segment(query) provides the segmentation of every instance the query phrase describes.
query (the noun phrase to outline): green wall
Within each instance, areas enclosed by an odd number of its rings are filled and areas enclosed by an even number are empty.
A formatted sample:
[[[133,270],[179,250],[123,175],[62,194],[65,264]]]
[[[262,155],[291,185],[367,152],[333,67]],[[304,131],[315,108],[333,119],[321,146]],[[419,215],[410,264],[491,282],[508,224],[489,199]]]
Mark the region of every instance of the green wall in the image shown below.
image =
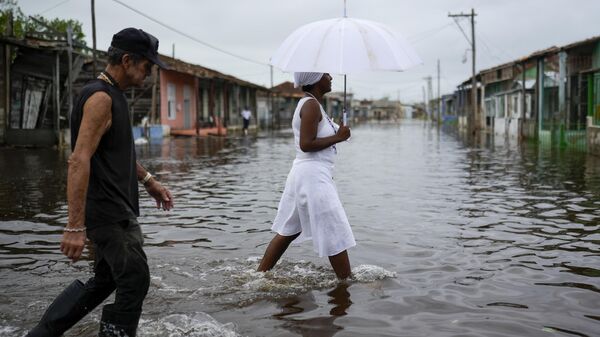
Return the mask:
[[[593,52],[592,57],[592,68],[600,68],[600,40],[596,45]]]

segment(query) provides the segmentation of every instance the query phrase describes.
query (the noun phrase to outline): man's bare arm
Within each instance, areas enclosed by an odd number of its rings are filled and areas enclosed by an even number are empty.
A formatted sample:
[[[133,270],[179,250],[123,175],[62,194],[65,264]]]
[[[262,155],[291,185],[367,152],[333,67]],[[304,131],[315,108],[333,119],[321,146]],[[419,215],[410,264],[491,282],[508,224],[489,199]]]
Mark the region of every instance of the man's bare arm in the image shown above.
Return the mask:
[[[87,100],[83,108],[83,114],[75,148],[68,161],[67,193],[68,209],[68,220],[67,229],[85,229],[85,207],[90,171],[90,159],[95,152],[103,135],[111,126],[111,112],[112,100],[106,92],[97,92]],[[79,260],[85,241],[85,232],[65,232],[61,244],[61,252],[74,261]]]

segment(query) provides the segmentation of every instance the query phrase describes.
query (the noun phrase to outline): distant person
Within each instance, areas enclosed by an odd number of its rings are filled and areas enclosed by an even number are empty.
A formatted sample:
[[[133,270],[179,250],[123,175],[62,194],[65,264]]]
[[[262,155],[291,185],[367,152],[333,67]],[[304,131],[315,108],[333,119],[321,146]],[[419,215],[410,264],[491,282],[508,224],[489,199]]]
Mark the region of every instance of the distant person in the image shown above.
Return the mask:
[[[346,215],[339,198],[332,176],[335,158],[337,153],[336,144],[350,138],[350,130],[345,124],[340,126],[333,122],[322,107],[323,95],[331,90],[332,77],[326,73],[294,73],[295,87],[301,87],[306,95],[299,102],[294,113],[292,121],[296,152],[296,157],[291,168],[272,228],[276,234],[267,248],[257,271],[266,271],[272,269],[293,240],[300,242],[312,239],[314,250],[322,257],[327,256],[338,278],[345,279],[352,274],[347,249],[356,245],[355,240]]]
[[[84,86],[72,113],[71,139],[72,153],[68,161],[67,195],[68,203],[68,220],[60,246],[61,252],[74,262],[80,258],[87,237],[94,244],[95,256],[94,276],[85,283],[75,279],[51,304],[36,327],[28,333],[29,337],[41,337],[60,336],[107,298],[116,289],[115,303],[104,305],[101,316],[99,336],[135,336],[144,300],[148,290],[150,279],[147,259],[142,247],[143,237],[136,219],[139,215],[138,182],[144,186],[146,190],[156,201],[157,206],[169,211],[173,206],[173,200],[170,192],[137,162],[127,101],[124,92],[128,88],[142,85],[154,64],[164,67],[157,54],[158,40],[153,36],[139,29],[128,28],[114,34],[108,53],[108,66],[98,77]]]
[[[248,132],[248,129],[252,115],[251,111],[248,106],[244,106],[246,107],[242,110],[241,115],[243,119],[243,131],[246,136]]]

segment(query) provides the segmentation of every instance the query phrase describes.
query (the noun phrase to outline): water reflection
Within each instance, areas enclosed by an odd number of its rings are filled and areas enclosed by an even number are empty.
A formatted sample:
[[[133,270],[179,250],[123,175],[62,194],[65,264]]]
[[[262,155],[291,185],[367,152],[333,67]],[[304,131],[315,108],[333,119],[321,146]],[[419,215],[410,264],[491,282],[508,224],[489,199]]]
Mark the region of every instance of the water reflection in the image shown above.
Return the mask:
[[[352,304],[349,290],[350,284],[345,282],[340,282],[336,287],[326,293],[329,298],[327,302],[332,305],[329,311],[328,315],[306,318],[295,318],[296,315],[303,314],[320,309],[313,296],[312,292],[302,295],[276,301],[277,305],[281,312],[273,315],[273,317],[284,322],[281,326],[287,330],[305,337],[330,337],[345,329],[342,325],[336,325],[335,320],[342,316],[347,315],[347,311]]]
[[[354,274],[368,276],[347,287],[334,287],[336,280],[326,260],[316,258],[310,243],[292,248],[272,273],[256,274],[256,266],[271,235],[269,231],[294,154],[292,133],[226,138],[175,138],[137,147],[139,160],[175,194],[176,209],[166,213],[155,209],[152,199],[141,193],[142,226],[153,280],[143,317],[162,333],[161,324],[182,324],[182,330],[212,322],[198,313],[208,313],[222,323],[234,322],[244,336],[296,335],[395,336],[400,332],[412,336],[540,336],[560,332],[593,337],[600,328],[600,269],[597,258],[600,253],[600,158],[579,153],[489,138],[470,146],[457,135],[414,122],[396,124],[353,127],[353,140],[340,146],[335,180],[359,245],[350,251]],[[67,262],[58,249],[62,226],[66,221],[65,187],[67,154],[51,149],[1,149],[0,154],[0,289],[0,331],[17,331],[9,335],[18,336],[38,319],[49,302],[75,275],[86,280],[91,272],[90,255],[74,265]],[[93,336],[98,313],[83,322],[80,336]],[[373,290],[374,280],[385,279]],[[147,328],[140,336],[153,334]]]
[[[2,220],[30,219],[36,216],[44,218],[46,213],[50,213],[59,205],[65,204],[66,192],[66,164],[68,153],[59,150],[49,149],[4,148],[0,147],[0,193],[0,215]]]

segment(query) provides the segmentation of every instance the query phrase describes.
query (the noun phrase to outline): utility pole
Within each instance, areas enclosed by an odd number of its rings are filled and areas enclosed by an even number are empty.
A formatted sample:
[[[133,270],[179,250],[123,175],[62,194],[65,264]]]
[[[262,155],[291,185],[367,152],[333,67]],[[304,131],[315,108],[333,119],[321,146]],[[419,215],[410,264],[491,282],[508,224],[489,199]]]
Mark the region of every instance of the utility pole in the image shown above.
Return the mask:
[[[276,128],[275,127],[275,114],[273,110],[273,90],[272,92],[273,86],[273,67],[274,66],[270,65],[270,83],[269,102],[269,106],[272,122],[271,120],[272,125],[272,129]],[[277,122],[278,124],[279,122],[279,117],[278,115]],[[279,124],[278,127],[279,129]]]
[[[438,58],[437,63],[437,105],[436,103],[437,109],[437,114],[438,124],[441,123],[441,103],[440,84],[440,61]]]
[[[424,78],[426,80],[427,84],[427,101],[426,103],[428,107],[428,115],[431,120],[433,120],[435,115],[434,114],[433,106],[432,102],[433,98],[432,79],[432,76],[428,76]]]
[[[96,50],[96,31],[95,10],[95,0],[91,0],[91,5],[92,25],[92,29],[93,49],[93,78],[95,78],[97,73],[96,65],[97,61]]]
[[[399,119],[404,117],[402,115],[402,112],[400,98],[400,90],[397,90],[397,115]]]
[[[426,91],[424,86],[422,86],[423,102],[423,109],[424,109],[427,116],[428,116],[427,108]]]
[[[477,14],[475,12],[473,8],[470,14],[465,14],[461,12],[460,14],[448,14],[448,16],[453,18],[462,17],[469,17],[471,20],[471,40],[469,41],[471,45],[472,57],[472,81],[471,96],[472,108],[471,112],[468,116],[469,122],[470,134],[473,135],[478,132],[481,126],[479,118],[480,119],[477,102],[477,93],[476,70],[476,54],[475,31],[475,23],[474,19]]]

